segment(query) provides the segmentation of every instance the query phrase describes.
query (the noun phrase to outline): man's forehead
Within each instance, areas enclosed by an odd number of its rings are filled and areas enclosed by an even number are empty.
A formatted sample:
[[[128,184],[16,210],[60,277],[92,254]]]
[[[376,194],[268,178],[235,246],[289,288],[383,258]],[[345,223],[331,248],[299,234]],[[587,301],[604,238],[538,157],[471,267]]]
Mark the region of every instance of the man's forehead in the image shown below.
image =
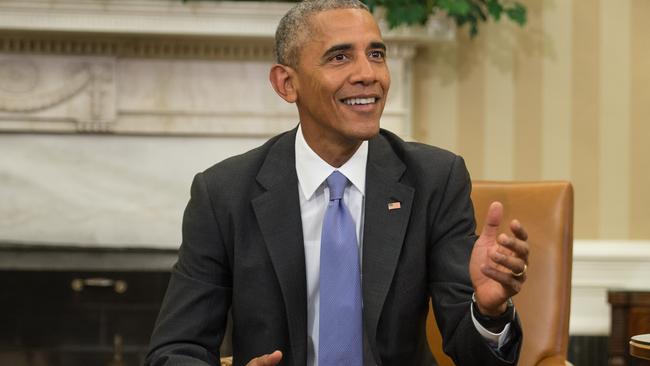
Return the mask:
[[[322,11],[314,14],[309,18],[309,24],[313,31],[320,31],[327,34],[334,32],[344,32],[363,29],[364,31],[376,33],[381,38],[381,34],[379,28],[373,16],[367,11],[363,9],[353,9],[335,9]]]
[[[356,44],[360,41],[364,41],[369,47],[371,43],[383,43],[380,30],[373,16],[365,10],[361,9],[334,9],[320,12],[313,15],[310,19],[310,31],[309,37],[314,41],[320,41],[327,48],[337,44]]]

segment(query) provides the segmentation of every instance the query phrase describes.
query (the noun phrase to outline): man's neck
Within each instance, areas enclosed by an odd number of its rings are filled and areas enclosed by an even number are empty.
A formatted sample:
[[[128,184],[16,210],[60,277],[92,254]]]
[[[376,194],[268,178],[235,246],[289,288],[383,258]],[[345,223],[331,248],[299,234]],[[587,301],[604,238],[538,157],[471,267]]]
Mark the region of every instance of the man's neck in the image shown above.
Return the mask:
[[[305,130],[304,126],[301,126],[304,138],[309,147],[322,159],[330,165],[337,168],[341,167],[344,164],[351,158],[361,145],[363,141],[357,140],[350,140],[332,141],[326,138],[318,136],[314,136]]]

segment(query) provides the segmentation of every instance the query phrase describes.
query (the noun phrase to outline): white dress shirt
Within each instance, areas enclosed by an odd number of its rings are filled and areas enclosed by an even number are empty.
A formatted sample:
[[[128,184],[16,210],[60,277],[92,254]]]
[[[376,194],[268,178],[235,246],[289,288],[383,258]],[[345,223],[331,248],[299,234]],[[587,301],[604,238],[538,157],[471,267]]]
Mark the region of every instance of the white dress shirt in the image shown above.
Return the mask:
[[[308,145],[299,126],[296,134],[295,147],[295,160],[297,177],[299,182],[299,197],[303,232],[306,272],[308,312],[307,331],[308,340],[307,359],[307,366],[318,366],[319,324],[319,296],[320,256],[321,235],[324,216],[329,200],[329,191],[324,181],[333,171],[337,170],[347,177],[351,184],[346,187],[343,197],[343,201],[347,207],[355,223],[361,258],[361,248],[363,228],[366,167],[368,152],[368,142],[364,141],[355,153],[345,164],[338,168],[333,167],[319,157]],[[481,326],[472,314],[473,321],[480,334],[495,346],[500,346],[506,341],[510,324],[499,334],[492,333]]]

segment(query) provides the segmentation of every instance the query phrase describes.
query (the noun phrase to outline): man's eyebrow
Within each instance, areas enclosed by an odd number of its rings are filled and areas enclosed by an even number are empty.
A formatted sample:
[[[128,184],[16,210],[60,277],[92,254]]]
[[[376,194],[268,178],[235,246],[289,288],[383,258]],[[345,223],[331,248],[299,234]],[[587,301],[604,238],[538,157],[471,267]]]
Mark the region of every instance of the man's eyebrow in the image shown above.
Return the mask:
[[[381,49],[384,51],[386,51],[387,47],[386,46],[383,42],[371,42],[370,47],[372,49]]]
[[[335,53],[341,51],[345,51],[349,50],[353,48],[352,44],[346,43],[342,44],[340,44],[334,45],[325,51],[322,58],[326,58],[333,53]]]
[[[338,44],[334,45],[325,51],[322,58],[326,58],[331,54],[342,51],[347,51],[354,48],[352,44],[348,43]],[[380,49],[386,51],[386,45],[382,42],[376,41],[370,43],[370,49]]]

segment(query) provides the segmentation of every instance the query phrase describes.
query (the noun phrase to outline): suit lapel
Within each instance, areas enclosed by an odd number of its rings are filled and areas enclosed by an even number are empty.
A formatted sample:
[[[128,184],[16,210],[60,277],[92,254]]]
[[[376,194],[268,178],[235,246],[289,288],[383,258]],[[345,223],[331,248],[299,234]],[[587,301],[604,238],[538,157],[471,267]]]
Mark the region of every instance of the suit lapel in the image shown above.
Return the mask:
[[[295,170],[295,152],[294,145],[296,129],[289,133],[282,135],[269,151],[257,177],[258,181],[267,191],[252,200],[252,204],[274,268],[279,282],[286,310],[292,355],[296,365],[306,364],[307,328],[307,306],[305,261],[297,178]]]
[[[389,144],[384,137],[381,135],[370,141],[366,177],[365,215],[363,243],[363,276],[362,280],[364,305],[364,315],[369,342],[377,358],[378,353],[376,347],[376,335],[378,323],[384,302],[393,278],[403,243],[411,211],[414,189],[404,184],[399,181],[405,169],[403,162],[397,157]]]

